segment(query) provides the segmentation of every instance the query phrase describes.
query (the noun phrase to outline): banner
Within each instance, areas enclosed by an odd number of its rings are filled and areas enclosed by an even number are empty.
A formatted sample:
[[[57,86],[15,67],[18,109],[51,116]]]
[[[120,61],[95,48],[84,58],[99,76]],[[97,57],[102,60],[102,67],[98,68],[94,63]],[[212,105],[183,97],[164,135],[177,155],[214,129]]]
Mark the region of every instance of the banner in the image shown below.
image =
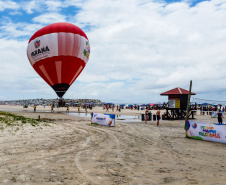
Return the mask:
[[[217,113],[219,112],[215,111],[212,111],[212,118],[218,118],[218,114]],[[222,115],[222,117],[224,117],[224,113],[225,112],[221,111]]]
[[[115,126],[115,114],[108,114],[96,113],[92,113],[91,116],[91,124],[103,125],[110,126]]]
[[[195,139],[210,141],[215,142],[226,143],[226,124],[210,123],[199,122],[191,121],[186,121],[186,126],[185,124],[186,132],[186,137],[192,138]]]

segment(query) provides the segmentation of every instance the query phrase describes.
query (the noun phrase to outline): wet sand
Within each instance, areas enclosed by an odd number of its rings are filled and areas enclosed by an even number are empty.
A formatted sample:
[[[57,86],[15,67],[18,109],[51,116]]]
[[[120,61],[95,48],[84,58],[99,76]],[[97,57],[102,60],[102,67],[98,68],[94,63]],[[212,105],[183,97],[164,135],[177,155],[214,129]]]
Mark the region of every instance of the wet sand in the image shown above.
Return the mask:
[[[21,106],[2,106],[1,104],[0,109],[12,110],[10,112],[25,116],[25,117],[47,119],[51,121],[48,124],[42,123],[35,127],[29,124],[18,127],[5,127],[0,130],[0,184],[56,184],[89,185],[97,184],[104,185],[123,184],[127,185],[174,184],[195,184],[220,185],[225,183],[226,179],[226,146],[225,144],[202,141],[185,138],[184,120],[174,121],[160,120],[160,127],[156,127],[156,121],[149,121],[147,125],[143,122],[130,122],[125,123],[121,120],[116,120],[116,127],[111,127],[92,125],[89,117],[78,117],[66,114],[66,108],[55,108],[55,112],[51,114],[50,107],[38,106],[35,114],[32,107],[24,108]],[[141,116],[139,115],[145,111],[129,110],[123,110],[119,113],[110,109],[110,113]],[[211,118],[210,115],[195,115],[196,120],[210,122],[217,122],[216,118]],[[88,109],[88,113],[92,112],[106,112],[101,108],[95,107],[92,111]],[[70,112],[77,112],[77,108],[70,108]],[[81,112],[86,112],[82,108]]]

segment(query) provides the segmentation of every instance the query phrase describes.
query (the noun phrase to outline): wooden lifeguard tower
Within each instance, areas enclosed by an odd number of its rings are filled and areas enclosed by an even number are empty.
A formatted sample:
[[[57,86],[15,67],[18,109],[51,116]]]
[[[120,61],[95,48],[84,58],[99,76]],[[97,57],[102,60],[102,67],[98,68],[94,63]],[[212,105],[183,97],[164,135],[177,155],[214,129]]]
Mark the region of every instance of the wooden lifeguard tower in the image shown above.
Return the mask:
[[[188,99],[189,91],[186,90],[179,87],[175,88],[160,94],[160,95],[164,96],[168,96],[168,105],[166,108],[166,115],[164,115],[164,119],[170,120],[181,119],[185,119],[186,115],[187,103]],[[192,116],[192,120],[194,117],[194,112],[191,110],[193,110],[190,106],[188,117],[191,116]],[[191,95],[196,95],[195,93],[191,92]]]

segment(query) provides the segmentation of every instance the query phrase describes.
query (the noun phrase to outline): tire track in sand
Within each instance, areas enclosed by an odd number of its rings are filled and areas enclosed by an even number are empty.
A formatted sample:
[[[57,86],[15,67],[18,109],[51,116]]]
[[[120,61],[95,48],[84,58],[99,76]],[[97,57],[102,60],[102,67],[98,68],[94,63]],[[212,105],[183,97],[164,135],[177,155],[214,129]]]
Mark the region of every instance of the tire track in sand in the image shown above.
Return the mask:
[[[139,133],[138,136],[141,132],[142,131],[138,131],[138,128],[134,128],[134,126],[130,125],[129,126],[132,133],[126,133],[121,132],[117,130],[113,130],[112,128],[111,132],[108,128],[103,128],[92,127],[92,129],[94,129],[106,134],[108,137],[107,136],[108,141],[105,140],[105,147],[106,145],[106,141],[110,146],[106,148],[98,151],[99,161],[98,159],[99,164],[97,165],[102,166],[102,169],[98,168],[102,173],[102,177],[98,176],[98,174],[97,173],[95,177],[93,174],[90,174],[89,170],[85,170],[86,165],[84,168],[84,165],[86,164],[82,164],[81,160],[84,159],[84,154],[85,150],[78,152],[75,159],[76,165],[86,178],[91,182],[95,184],[102,184],[102,183],[110,180],[111,184],[113,182],[112,181],[117,184],[120,184],[129,183],[129,181],[134,181],[133,178],[134,173],[131,167],[124,161],[125,157],[124,154],[127,149],[128,148],[121,148],[121,145],[122,141],[120,136],[118,139],[117,134],[123,135],[122,134],[127,136],[125,137],[129,140],[134,137],[133,133]],[[145,182],[147,182],[151,184],[157,184],[157,182],[149,178],[146,178]],[[152,142],[152,141],[143,137],[136,137],[143,142],[148,142],[146,141]],[[106,176],[106,171],[108,175]],[[97,160],[94,162],[97,163]],[[155,134],[158,135],[159,137],[159,134]],[[91,154],[90,159],[92,156]],[[91,141],[86,142],[87,143]],[[105,169],[105,171],[102,170]]]

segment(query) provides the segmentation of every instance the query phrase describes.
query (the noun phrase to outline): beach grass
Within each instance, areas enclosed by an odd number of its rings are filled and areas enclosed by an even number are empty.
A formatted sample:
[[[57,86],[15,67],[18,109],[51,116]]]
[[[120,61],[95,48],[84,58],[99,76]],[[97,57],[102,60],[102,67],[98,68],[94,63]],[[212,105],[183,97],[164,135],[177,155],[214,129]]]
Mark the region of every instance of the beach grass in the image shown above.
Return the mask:
[[[44,122],[44,126],[48,126],[48,123],[51,123],[47,120],[43,120],[39,119],[29,118],[19,115],[7,112],[1,111],[0,112],[0,123],[5,124],[7,126],[22,126],[24,124],[30,123],[33,127],[38,126],[40,122]],[[0,129],[3,129],[2,125]]]

